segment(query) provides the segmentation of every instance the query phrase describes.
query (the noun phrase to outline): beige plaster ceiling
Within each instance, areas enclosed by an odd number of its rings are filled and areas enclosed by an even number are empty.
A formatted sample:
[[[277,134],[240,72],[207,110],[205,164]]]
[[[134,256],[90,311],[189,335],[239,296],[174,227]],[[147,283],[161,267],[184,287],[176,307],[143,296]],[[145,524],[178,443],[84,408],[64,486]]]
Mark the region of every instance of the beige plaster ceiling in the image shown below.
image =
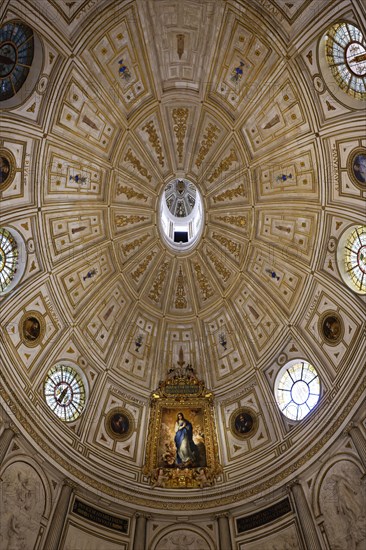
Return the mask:
[[[359,298],[342,284],[337,268],[334,243],[351,221],[363,222],[362,191],[345,179],[346,151],[362,144],[364,120],[360,112],[335,99],[324,85],[321,92],[314,91],[313,78],[320,78],[318,41],[334,18],[330,2],[322,1],[323,15],[314,14],[314,1],[300,3],[169,0],[125,2],[80,2],[69,8],[60,0],[50,0],[44,12],[32,1],[27,4],[29,22],[43,40],[43,88],[32,91],[19,108],[4,112],[3,144],[16,152],[20,174],[17,185],[3,193],[2,214],[4,225],[20,230],[27,244],[28,260],[22,283],[3,300],[5,393],[16,403],[19,422],[50,458],[85,484],[98,486],[106,494],[152,506],[148,486],[141,473],[147,428],[149,395],[175,364],[181,351],[216,397],[216,419],[224,473],[219,488],[208,491],[207,501],[227,503],[267,490],[259,482],[283,467],[278,482],[290,475],[308,443],[309,461],[327,440],[315,449],[321,431],[346,398],[351,402],[358,373],[362,317]],[[158,230],[157,205],[166,184],[175,177],[189,178],[202,193],[205,211],[205,229],[199,244],[191,253],[172,253],[164,245]],[[309,443],[304,425],[290,429],[273,404],[273,383],[280,366],[296,356],[310,360],[321,375],[323,396],[317,420],[306,420],[315,436]],[[86,374],[90,389],[87,410],[72,427],[56,422],[43,401],[42,384],[47,370],[59,360],[74,361]],[[103,418],[115,404],[127,407],[137,422],[130,442],[116,445],[104,430]],[[246,404],[258,413],[260,428],[252,439],[239,443],[230,431],[228,420],[233,410]],[[31,309],[45,316],[46,331],[40,345],[27,348],[18,329],[20,318]],[[336,347],[324,344],[317,321],[325,310],[337,310],[345,323],[344,337]],[[8,4],[5,18],[21,17],[26,5],[15,1]],[[358,13],[349,1],[341,3],[345,18],[357,21]],[[199,496],[177,497],[175,506],[195,507]],[[233,79],[235,67],[243,67],[242,79]],[[131,75],[129,80],[118,74],[124,64]],[[242,484],[240,471],[245,467],[249,485]],[[347,372],[350,386],[339,393]],[[125,491],[133,483],[136,497]],[[57,440],[49,441],[51,424]],[[161,506],[159,491],[154,505]]]

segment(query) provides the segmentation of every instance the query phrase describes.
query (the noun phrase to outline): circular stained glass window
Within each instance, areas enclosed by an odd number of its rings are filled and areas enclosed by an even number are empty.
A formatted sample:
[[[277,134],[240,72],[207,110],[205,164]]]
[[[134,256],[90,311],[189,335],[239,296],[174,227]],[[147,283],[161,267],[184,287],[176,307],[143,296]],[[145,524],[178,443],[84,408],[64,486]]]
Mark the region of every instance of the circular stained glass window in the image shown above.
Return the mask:
[[[342,261],[340,266],[342,276],[346,283],[354,290],[361,294],[366,294],[366,226],[354,226],[347,231],[340,241],[338,250],[338,254],[343,255],[343,266]]]
[[[83,411],[86,401],[86,395],[85,386],[81,376],[71,365],[59,364],[48,371],[44,385],[44,394],[47,404],[51,409],[62,421],[69,422],[76,420]]]
[[[203,210],[203,204],[200,193],[196,186],[188,180],[183,178],[177,178],[165,186],[160,202],[160,211],[159,222],[161,233],[166,244],[175,251],[184,251],[191,250],[198,240],[203,230],[204,221]]]
[[[18,259],[18,247],[15,240],[8,230],[0,227],[0,292],[4,292],[10,285],[17,271]]]
[[[347,93],[359,99],[366,99],[366,41],[360,29],[350,23],[342,22],[331,27],[328,31],[326,37],[326,58],[333,75],[341,89]]]
[[[0,28],[0,101],[4,101],[14,96],[21,88],[28,76],[34,57],[34,37],[32,29],[25,24],[19,21],[13,21],[3,24]]]
[[[319,401],[320,393],[320,383],[318,375],[314,367],[307,362],[302,360],[293,360],[280,370],[275,383],[275,395],[277,403],[282,413],[288,418],[292,420],[301,420],[312,410]]]

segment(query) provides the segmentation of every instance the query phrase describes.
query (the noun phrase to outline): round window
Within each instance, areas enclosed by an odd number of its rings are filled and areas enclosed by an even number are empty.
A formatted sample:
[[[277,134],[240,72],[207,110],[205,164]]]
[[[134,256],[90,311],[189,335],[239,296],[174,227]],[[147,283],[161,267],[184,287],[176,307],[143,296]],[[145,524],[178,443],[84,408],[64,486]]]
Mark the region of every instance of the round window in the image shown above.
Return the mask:
[[[366,98],[366,41],[360,29],[350,23],[342,22],[334,25],[326,32],[326,58],[331,71],[340,88],[350,95],[358,99],[362,99]]]
[[[171,181],[164,189],[160,201],[159,214],[159,223],[162,236],[164,241],[174,252],[179,251],[188,251],[197,243],[202,233],[204,224],[203,202],[199,191],[195,185],[187,179],[182,178],[178,178]]]
[[[275,384],[275,395],[277,403],[282,413],[288,418],[292,420],[301,420],[312,410],[319,401],[320,393],[320,384],[318,375],[314,367],[306,361],[296,359],[286,364],[280,371],[277,376]]]
[[[360,294],[366,294],[366,226],[352,226],[345,231],[339,241],[337,253],[338,264],[341,275],[344,281],[351,289]]]
[[[59,364],[50,369],[46,376],[44,387],[44,395],[47,404],[56,415],[62,420],[66,422],[70,422],[76,420],[80,415],[85,407],[86,399],[86,394],[85,385],[81,376],[71,365]]]
[[[8,230],[4,228],[0,228],[0,292],[3,293],[10,285],[17,271],[19,251],[16,241]]]

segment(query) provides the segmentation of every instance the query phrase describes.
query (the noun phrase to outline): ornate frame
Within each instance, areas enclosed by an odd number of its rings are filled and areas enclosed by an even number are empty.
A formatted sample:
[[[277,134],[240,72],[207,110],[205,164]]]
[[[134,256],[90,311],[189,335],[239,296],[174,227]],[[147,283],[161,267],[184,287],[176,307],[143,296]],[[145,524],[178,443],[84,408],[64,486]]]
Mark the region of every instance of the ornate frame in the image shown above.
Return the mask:
[[[234,410],[231,415],[229,421],[230,430],[234,437],[238,439],[247,439],[253,436],[257,431],[259,423],[258,420],[258,416],[256,412],[252,409],[248,407],[244,406]],[[235,427],[235,420],[237,416],[241,414],[241,413],[245,414],[249,414],[253,420],[253,424],[251,428],[248,432],[242,433],[238,433]]]
[[[223,471],[218,459],[218,448],[214,416],[213,401],[213,394],[205,388],[205,384],[193,375],[181,377],[175,377],[160,383],[159,387],[152,395],[150,405],[151,409],[144,470],[144,474],[150,477],[153,487],[172,488],[201,488],[210,486],[214,483],[214,479]],[[180,411],[192,416],[196,414],[200,422],[200,426],[203,430],[199,437],[205,451],[205,463],[197,464],[193,463],[186,466],[177,464],[176,459],[173,464],[162,463],[163,459],[161,454],[162,432],[162,420],[168,417],[177,416]],[[195,433],[192,440],[195,440]]]

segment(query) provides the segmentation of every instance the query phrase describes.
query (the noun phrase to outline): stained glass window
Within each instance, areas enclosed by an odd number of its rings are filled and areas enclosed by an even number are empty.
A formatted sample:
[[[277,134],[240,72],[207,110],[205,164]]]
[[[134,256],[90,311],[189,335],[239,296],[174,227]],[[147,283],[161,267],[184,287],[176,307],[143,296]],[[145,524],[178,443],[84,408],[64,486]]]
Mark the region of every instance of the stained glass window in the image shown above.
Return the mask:
[[[47,404],[51,409],[62,421],[69,422],[76,420],[82,412],[86,402],[86,395],[84,383],[79,373],[71,366],[62,364],[58,364],[49,370],[47,374],[44,386],[44,394]]]
[[[345,273],[349,276],[351,283],[362,293],[366,293],[366,226],[362,226],[358,227],[355,227],[349,235],[344,248]]]
[[[275,385],[275,395],[277,403],[282,413],[288,418],[295,420],[301,420],[313,409],[318,402],[320,395],[320,384],[318,375],[314,367],[306,361],[296,360],[287,364],[278,374]]]
[[[361,31],[356,27],[350,23],[342,22],[331,27],[328,31],[326,37],[326,58],[333,75],[341,89],[353,96],[359,99],[366,99],[366,41]]]
[[[8,230],[0,227],[0,291],[4,292],[13,279],[17,270],[18,260],[18,248],[15,240]]]
[[[4,101],[12,97],[17,93],[24,83],[27,77],[34,58],[34,36],[31,28],[19,21],[14,21],[3,24],[0,28],[0,101]]]

